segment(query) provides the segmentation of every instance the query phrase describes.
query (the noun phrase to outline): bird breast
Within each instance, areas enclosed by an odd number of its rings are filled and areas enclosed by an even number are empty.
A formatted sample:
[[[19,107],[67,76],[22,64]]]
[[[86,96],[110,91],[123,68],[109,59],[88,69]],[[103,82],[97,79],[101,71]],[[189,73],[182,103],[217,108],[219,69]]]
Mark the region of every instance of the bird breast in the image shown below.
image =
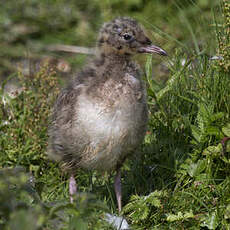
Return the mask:
[[[145,89],[141,85],[139,80],[128,74],[126,74],[124,82],[114,82],[113,80],[109,80],[103,83],[102,87],[97,87],[99,91],[96,97],[93,98],[89,95],[84,93],[79,96],[76,108],[77,120],[76,118],[74,126],[78,127],[77,131],[86,134],[85,140],[88,140],[85,148],[82,154],[81,167],[89,169],[110,170],[116,167],[117,164],[128,154],[132,151],[139,145],[143,138],[147,121],[147,111],[145,99]],[[77,132],[75,136],[79,135]]]

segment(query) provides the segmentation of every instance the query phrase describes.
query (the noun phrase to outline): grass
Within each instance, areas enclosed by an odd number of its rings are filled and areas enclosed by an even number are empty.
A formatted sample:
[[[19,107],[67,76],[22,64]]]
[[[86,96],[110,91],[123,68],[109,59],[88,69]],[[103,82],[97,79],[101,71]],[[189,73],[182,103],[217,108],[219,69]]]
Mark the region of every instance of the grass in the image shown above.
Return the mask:
[[[229,27],[230,23],[229,14],[230,4],[225,0],[221,7],[222,17],[221,21],[213,12],[213,30],[216,34],[213,48],[213,42],[205,44],[207,34],[203,37],[204,41],[197,37],[195,28],[190,22],[188,16],[184,25],[193,43],[192,47],[180,40],[180,36],[173,39],[179,48],[175,49],[167,64],[171,75],[166,82],[152,77],[152,56],[148,56],[145,64],[146,80],[148,87],[148,100],[150,117],[148,130],[144,142],[139,151],[141,154],[128,160],[123,167],[122,183],[123,187],[123,214],[134,229],[230,229],[230,182],[229,178],[230,172],[230,143],[226,141],[223,149],[223,139],[230,136],[230,96],[229,43]],[[59,170],[58,165],[48,160],[46,155],[48,119],[52,105],[59,90],[58,74],[49,66],[43,66],[32,79],[21,74],[14,74],[10,78],[19,77],[22,88],[22,92],[15,94],[13,98],[9,97],[4,90],[7,80],[1,85],[0,96],[0,197],[0,229],[23,229],[27,230],[48,229],[113,229],[104,220],[105,212],[116,213],[117,209],[113,189],[113,175],[108,174],[102,175],[95,171],[91,172],[79,171],[76,178],[81,192],[76,199],[76,204],[70,204],[68,196],[68,177]],[[217,60],[210,60],[210,53],[222,57]],[[186,10],[181,5],[177,6],[181,11],[182,19]],[[172,38],[165,36],[168,41]],[[195,9],[200,7],[195,4]]]

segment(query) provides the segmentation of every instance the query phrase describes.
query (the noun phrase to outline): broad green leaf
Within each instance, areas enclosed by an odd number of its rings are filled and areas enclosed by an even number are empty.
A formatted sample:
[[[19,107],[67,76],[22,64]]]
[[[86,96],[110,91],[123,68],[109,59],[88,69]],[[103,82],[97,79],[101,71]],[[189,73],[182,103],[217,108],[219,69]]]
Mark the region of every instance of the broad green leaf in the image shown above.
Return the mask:
[[[191,127],[193,137],[194,137],[197,142],[200,142],[201,137],[201,133],[199,128],[197,126],[193,125],[189,126]]]
[[[191,177],[195,177],[199,175],[199,174],[205,170],[206,166],[206,161],[204,160],[200,160],[196,163],[192,163],[189,167],[187,173],[188,171],[188,173]]]
[[[207,155],[217,156],[220,155],[221,151],[222,153],[222,146],[223,145],[219,144],[216,146],[210,146],[205,149],[202,154]]]
[[[211,230],[213,230],[217,229],[217,228],[219,224],[218,217],[216,212],[211,212],[213,213],[208,214],[203,221],[203,224],[202,222],[201,227],[206,227]]]
[[[230,137],[230,123],[227,124],[227,125],[222,128],[222,130],[225,135]]]
[[[185,212],[184,215],[182,212],[178,212],[175,216],[175,214],[166,214],[167,218],[166,220],[169,222],[179,221],[182,220],[182,221],[186,220],[190,218],[194,218],[194,215],[191,209],[189,212]]]

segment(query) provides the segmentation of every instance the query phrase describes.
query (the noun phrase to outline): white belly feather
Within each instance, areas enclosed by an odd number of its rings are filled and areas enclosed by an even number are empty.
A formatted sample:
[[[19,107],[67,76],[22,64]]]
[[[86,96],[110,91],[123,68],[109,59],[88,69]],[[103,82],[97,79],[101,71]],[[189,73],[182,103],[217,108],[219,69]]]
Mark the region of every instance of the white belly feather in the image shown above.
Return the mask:
[[[121,107],[115,107],[109,108],[102,105],[104,104],[93,104],[93,102],[88,100],[86,96],[83,95],[79,97],[79,104],[78,108],[80,108],[77,112],[78,116],[76,125],[81,124],[82,133],[86,131],[89,137],[89,145],[86,150],[89,154],[84,153],[84,157],[86,156],[87,158],[81,167],[90,169],[93,168],[98,169],[105,170],[113,168],[116,164],[121,155],[126,155],[123,151],[127,151],[131,148],[136,145],[136,141],[132,134],[136,131],[138,122],[135,118],[141,119],[141,113],[138,117],[138,111],[141,112],[140,107],[138,110],[136,109],[137,105],[126,105],[125,109]],[[121,101],[118,106],[122,106]],[[126,143],[122,145],[121,143]],[[135,113],[135,116],[132,115]]]

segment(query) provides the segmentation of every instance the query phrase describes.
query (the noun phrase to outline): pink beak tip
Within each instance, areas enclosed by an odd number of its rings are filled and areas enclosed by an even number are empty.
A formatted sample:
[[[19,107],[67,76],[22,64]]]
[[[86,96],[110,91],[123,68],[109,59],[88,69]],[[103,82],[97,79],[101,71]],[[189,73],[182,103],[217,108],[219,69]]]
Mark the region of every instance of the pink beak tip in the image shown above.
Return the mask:
[[[157,46],[153,45],[149,45],[151,46],[141,47],[139,50],[139,52],[142,53],[156,53],[163,56],[168,56],[166,51]]]

